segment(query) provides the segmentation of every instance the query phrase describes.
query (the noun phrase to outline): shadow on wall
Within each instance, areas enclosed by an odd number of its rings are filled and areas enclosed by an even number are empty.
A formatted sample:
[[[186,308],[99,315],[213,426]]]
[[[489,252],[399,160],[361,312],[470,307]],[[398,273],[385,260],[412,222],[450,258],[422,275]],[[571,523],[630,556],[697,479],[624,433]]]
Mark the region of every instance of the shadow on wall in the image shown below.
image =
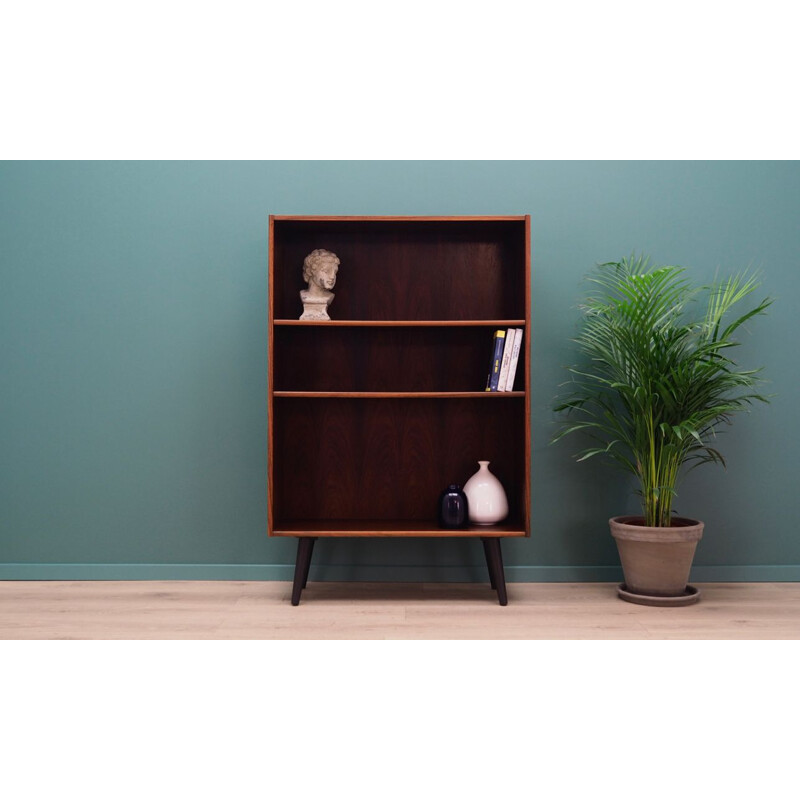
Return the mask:
[[[636,485],[632,476],[615,467],[598,460],[577,463],[572,455],[580,449],[581,443],[575,440],[569,443],[561,442],[548,446],[546,453],[539,453],[538,464],[534,472],[532,502],[534,510],[540,497],[546,497],[547,504],[561,510],[552,517],[550,530],[536,530],[536,516],[533,517],[533,537],[541,543],[541,564],[583,567],[619,566],[619,559],[614,541],[609,532],[608,519],[613,516],[628,513],[640,513],[639,497],[634,494]]]
[[[311,569],[311,579],[321,581],[352,581],[367,580],[380,569],[380,580],[446,582],[458,581],[473,582],[489,581],[482,544],[479,539],[456,538],[409,538],[397,539],[377,537],[368,539],[352,538],[320,538],[316,544]]]

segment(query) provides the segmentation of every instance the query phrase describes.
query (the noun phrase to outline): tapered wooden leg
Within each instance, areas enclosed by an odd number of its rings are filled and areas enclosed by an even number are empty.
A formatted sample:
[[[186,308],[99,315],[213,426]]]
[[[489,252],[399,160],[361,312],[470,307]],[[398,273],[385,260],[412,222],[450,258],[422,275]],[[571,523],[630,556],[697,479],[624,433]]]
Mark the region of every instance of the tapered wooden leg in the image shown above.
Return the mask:
[[[301,593],[307,580],[308,573],[310,566],[311,554],[313,549],[314,537],[299,537],[291,604],[295,606],[299,605]]]
[[[490,554],[489,544],[487,538],[483,537],[482,538],[483,547],[490,579],[491,588],[496,590],[496,584],[492,562]]]
[[[500,606],[506,606],[508,602],[504,575],[504,571],[500,541],[500,537],[487,537],[486,540],[489,559],[492,566],[490,574],[493,572]]]
[[[304,589],[306,588],[307,584],[311,561],[315,542],[316,542],[316,537],[310,537],[310,542],[308,555],[306,561],[302,587]]]
[[[504,564],[502,555],[501,538],[496,538],[496,545],[498,564],[497,572],[498,590],[497,588],[499,601],[501,606],[506,606],[508,603],[505,579],[504,574]]]

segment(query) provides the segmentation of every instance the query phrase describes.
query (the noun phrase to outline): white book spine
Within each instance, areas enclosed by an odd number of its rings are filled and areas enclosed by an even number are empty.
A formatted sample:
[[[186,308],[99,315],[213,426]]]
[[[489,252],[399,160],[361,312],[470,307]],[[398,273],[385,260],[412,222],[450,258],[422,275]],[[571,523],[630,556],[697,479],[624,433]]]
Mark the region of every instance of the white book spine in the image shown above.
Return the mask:
[[[505,343],[501,365],[500,373],[498,383],[498,391],[506,391],[506,383],[511,361],[514,339],[517,329],[508,329],[505,339]]]
[[[510,363],[504,391],[513,391],[514,383],[524,331],[523,329],[514,329],[515,331]]]

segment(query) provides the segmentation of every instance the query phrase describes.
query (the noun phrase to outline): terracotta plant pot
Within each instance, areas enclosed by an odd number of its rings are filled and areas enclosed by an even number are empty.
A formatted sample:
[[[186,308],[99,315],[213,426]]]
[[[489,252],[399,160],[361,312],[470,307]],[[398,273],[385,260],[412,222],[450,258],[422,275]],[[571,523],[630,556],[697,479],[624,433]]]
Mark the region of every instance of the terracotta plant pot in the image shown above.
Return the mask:
[[[686,592],[689,575],[695,551],[704,529],[704,523],[696,520],[677,517],[673,518],[671,527],[648,527],[643,524],[644,519],[640,516],[621,516],[609,519],[612,537],[616,540],[628,592],[649,597],[680,597]]]

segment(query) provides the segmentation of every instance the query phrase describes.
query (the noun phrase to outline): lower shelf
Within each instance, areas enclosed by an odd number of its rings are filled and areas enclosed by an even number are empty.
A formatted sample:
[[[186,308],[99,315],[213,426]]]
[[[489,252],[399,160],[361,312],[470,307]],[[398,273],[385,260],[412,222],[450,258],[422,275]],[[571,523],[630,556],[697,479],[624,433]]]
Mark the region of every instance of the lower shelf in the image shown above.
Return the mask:
[[[376,535],[441,536],[436,517],[441,491],[452,483],[463,485],[477,470],[479,460],[490,461],[490,468],[506,489],[511,516],[502,535],[523,534],[528,507],[527,422],[525,398],[501,400],[433,398],[331,399],[276,397],[271,421],[272,441],[269,478],[271,525],[280,535],[293,536],[306,527],[312,532],[322,527],[324,535]],[[479,393],[478,397],[498,397],[498,393]],[[479,526],[465,535],[482,535]]]
[[[271,536],[299,537],[303,536],[318,537],[523,537],[527,535],[524,525],[520,522],[507,522],[495,525],[473,525],[464,529],[443,529],[438,527],[436,523],[429,520],[390,520],[376,519],[372,520],[346,519],[344,520],[294,520],[277,522],[271,532]]]

